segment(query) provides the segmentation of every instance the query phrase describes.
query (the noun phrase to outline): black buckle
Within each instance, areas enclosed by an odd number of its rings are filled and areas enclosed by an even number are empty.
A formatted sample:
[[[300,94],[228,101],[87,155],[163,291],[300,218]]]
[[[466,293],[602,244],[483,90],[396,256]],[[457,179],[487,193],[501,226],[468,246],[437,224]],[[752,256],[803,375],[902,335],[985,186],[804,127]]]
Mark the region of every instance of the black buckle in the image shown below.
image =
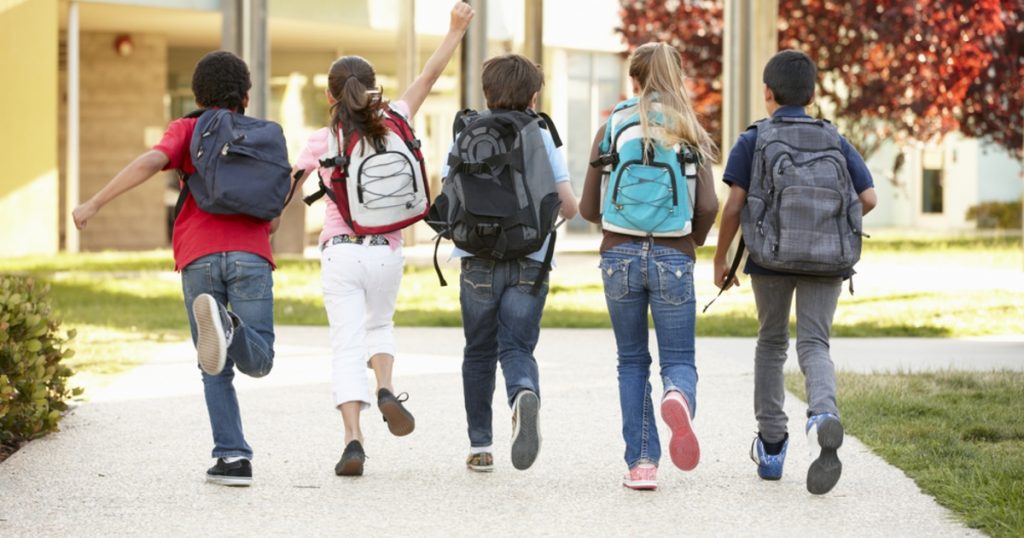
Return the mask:
[[[495,236],[499,234],[500,228],[500,224],[496,223],[480,223],[475,226],[477,236],[482,237]]]
[[[602,154],[596,159],[590,162],[590,166],[595,168],[602,167],[610,165],[614,167],[619,163],[619,155],[616,153],[610,153],[606,154]]]
[[[321,167],[328,168],[342,168],[346,167],[348,163],[348,159],[343,155],[335,155],[337,156],[320,159],[319,163]]]
[[[415,151],[421,149],[422,145],[421,141],[417,139],[415,139],[406,142],[407,146],[411,151]]]

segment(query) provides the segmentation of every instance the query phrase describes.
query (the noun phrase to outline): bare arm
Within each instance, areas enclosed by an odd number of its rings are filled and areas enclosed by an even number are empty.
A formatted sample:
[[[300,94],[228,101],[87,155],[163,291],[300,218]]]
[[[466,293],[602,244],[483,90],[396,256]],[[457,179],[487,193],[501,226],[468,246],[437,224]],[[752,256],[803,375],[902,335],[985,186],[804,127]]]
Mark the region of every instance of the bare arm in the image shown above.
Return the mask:
[[[561,202],[560,214],[565,220],[570,220],[576,216],[578,212],[578,207],[576,198],[570,181],[563,181],[556,185],[558,195]]]
[[[77,229],[84,229],[89,219],[93,217],[107,203],[125,192],[141,184],[162,170],[170,160],[163,152],[155,150],[149,150],[135,159],[110,180],[100,191],[74,209],[72,215]]]
[[[723,209],[714,259],[714,281],[716,286],[721,288],[739,284],[738,278],[734,278],[732,282],[725,283],[729,268],[726,264],[726,256],[730,246],[739,228],[741,211],[746,202],[747,191],[741,187],[733,185],[730,190],[727,200]]]
[[[582,217],[589,222],[597,223],[601,223],[601,209],[600,205],[603,168],[588,167],[579,206],[579,210]],[[600,143],[604,136],[606,125],[601,127],[595,136],[592,147],[590,161],[597,159],[600,153],[599,148]]]
[[[475,13],[472,7],[464,2],[458,2],[451,11],[450,29],[440,45],[427,61],[421,73],[411,85],[406,90],[400,99],[408,104],[410,117],[414,116],[423,103],[450,60],[467,29]]]
[[[874,188],[870,188],[861,192],[858,196],[862,204],[862,214],[866,215],[877,206],[877,194]]]

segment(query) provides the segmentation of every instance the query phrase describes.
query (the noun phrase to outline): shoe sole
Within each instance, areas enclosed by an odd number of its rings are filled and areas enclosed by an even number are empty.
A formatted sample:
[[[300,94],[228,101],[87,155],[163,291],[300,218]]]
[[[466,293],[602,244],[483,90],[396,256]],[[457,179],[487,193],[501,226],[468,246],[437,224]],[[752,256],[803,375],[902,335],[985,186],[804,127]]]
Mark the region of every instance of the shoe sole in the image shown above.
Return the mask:
[[[839,479],[842,471],[842,464],[837,455],[837,451],[843,443],[844,429],[839,420],[826,420],[817,427],[817,443],[821,448],[821,452],[817,459],[812,462],[808,470],[807,479],[807,488],[810,493],[820,495],[827,493],[835,486]]]
[[[467,465],[467,468],[472,471],[476,472],[485,473],[489,473],[494,471],[493,466],[481,466]]]
[[[198,361],[203,371],[210,375],[218,375],[223,370],[226,359],[226,348],[224,336],[224,330],[221,320],[220,311],[215,299],[211,295],[203,294],[194,301],[192,306],[197,328],[197,347]]]
[[[251,485],[252,481],[252,477],[233,477],[221,476],[207,475],[206,480],[209,483],[233,487],[247,487]]]
[[[657,482],[653,481],[641,480],[637,481],[623,480],[623,486],[629,489],[641,491],[644,490],[655,490],[657,487]]]
[[[671,431],[672,435],[669,445],[669,454],[674,465],[684,471],[691,471],[698,465],[700,458],[700,450],[699,443],[693,429],[689,414],[683,403],[673,398],[663,400],[661,407],[662,417]]]
[[[516,403],[516,432],[514,432],[511,450],[511,460],[514,467],[519,470],[528,469],[535,461],[539,451],[540,440],[538,420],[539,400],[536,394],[530,392],[519,397]]]
[[[408,412],[401,403],[396,400],[390,399],[378,406],[388,426],[389,431],[394,435],[399,437],[411,434],[415,427],[415,420],[411,413]]]
[[[335,472],[337,476],[362,476],[363,474],[364,460],[360,459],[351,459],[346,461],[340,462],[335,466]]]

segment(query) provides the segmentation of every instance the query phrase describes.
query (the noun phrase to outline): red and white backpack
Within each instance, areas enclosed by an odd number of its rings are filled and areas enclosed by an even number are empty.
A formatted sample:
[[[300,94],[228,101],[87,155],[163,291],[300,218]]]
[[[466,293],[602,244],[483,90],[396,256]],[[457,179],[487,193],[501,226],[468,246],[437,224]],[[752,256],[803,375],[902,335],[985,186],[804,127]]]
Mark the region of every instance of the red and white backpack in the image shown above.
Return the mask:
[[[406,118],[387,106],[382,112],[384,124],[389,131],[382,144],[376,145],[368,138],[355,133],[350,134],[342,145],[340,129],[331,129],[328,139],[328,151],[320,159],[320,191],[306,198],[305,202],[310,205],[325,194],[334,201],[344,220],[356,234],[381,234],[402,229],[424,218],[428,213],[430,202],[429,187],[420,143]]]

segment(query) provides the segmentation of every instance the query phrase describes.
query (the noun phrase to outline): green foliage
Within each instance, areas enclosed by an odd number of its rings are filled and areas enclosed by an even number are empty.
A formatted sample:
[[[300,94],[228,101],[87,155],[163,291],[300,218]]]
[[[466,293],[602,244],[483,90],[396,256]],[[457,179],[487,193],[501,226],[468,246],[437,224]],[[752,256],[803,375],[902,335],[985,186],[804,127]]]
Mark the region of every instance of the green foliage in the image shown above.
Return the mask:
[[[996,537],[1024,536],[1024,496],[1020,487],[1024,480],[1024,423],[1021,419],[1024,399],[1024,373],[1008,371],[980,372],[943,371],[917,374],[869,375],[840,372],[837,376],[838,400],[846,429],[887,461],[905,471],[924,491],[955,512],[970,526]],[[787,388],[803,398],[803,375],[787,374]]]
[[[976,221],[978,229],[997,229],[1020,230],[1022,225],[1022,204],[1018,201],[1012,202],[987,202],[976,205],[969,208],[966,215],[966,219]]]
[[[66,383],[72,372],[61,360],[72,357],[73,351],[65,346],[75,336],[72,329],[65,338],[58,334],[60,321],[52,317],[48,297],[48,287],[37,285],[33,279],[13,276],[0,276],[0,444],[16,445],[58,429],[58,423],[67,407],[66,400],[81,393],[80,389],[70,389]]]

